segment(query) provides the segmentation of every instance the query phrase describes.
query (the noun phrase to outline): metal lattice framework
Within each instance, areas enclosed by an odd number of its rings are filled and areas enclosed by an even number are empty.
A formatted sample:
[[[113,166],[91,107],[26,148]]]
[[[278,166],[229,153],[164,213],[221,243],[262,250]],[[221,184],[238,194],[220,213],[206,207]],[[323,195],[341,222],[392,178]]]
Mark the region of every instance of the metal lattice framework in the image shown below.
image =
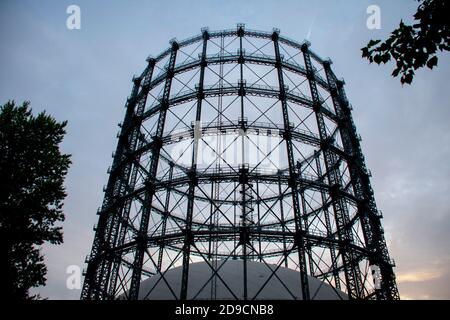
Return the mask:
[[[399,299],[392,262],[389,256],[366,165],[343,85],[330,68],[331,61],[322,59],[311,51],[307,42],[299,43],[279,35],[279,30],[264,32],[248,30],[241,24],[232,30],[210,31],[205,28],[200,35],[180,42],[172,40],[169,48],[157,57],[147,59],[148,65],[140,76],[133,79],[134,86],[126,105],[126,114],[118,135],[118,143],[105,192],[91,253],[89,257],[81,299],[137,298],[141,281],[158,273],[165,282],[164,273],[173,267],[182,266],[181,292],[172,292],[176,300],[196,296],[189,292],[189,264],[201,260],[211,267],[211,276],[202,289],[211,291],[211,299],[216,298],[215,287],[221,280],[218,270],[227,259],[241,259],[243,264],[243,297],[235,298],[254,299],[258,296],[248,296],[246,266],[248,260],[298,270],[302,296],[311,299],[307,275],[315,277],[346,293],[350,299]]]

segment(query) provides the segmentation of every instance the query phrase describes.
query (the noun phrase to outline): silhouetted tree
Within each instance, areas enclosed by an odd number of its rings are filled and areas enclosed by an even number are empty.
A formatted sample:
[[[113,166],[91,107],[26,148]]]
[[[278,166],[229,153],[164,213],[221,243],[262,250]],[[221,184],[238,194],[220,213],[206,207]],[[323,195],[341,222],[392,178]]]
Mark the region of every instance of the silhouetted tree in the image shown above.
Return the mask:
[[[70,164],[70,155],[61,154],[59,147],[65,133],[66,122],[58,123],[53,117],[43,112],[34,117],[27,101],[19,106],[11,101],[0,107],[0,270],[2,278],[2,283],[0,291],[4,299],[28,299],[37,297],[29,295],[29,288],[45,285],[47,269],[40,248],[43,243],[60,244],[63,240],[62,227],[54,224],[64,221],[64,214],[62,210],[62,202],[66,195],[63,185],[64,179]]]
[[[371,40],[366,47],[362,48],[362,56],[368,59],[371,63],[374,62],[378,64],[388,62],[393,58],[396,63],[396,68],[392,71],[392,76],[396,77],[401,74],[400,82],[410,84],[414,76],[414,71],[425,66],[431,69],[438,64],[437,51],[450,51],[450,20],[448,16],[450,9],[450,1],[446,0],[418,0],[420,4],[414,16],[416,23],[411,26],[405,24],[401,21],[399,27],[392,32],[389,38],[382,42],[379,40]]]

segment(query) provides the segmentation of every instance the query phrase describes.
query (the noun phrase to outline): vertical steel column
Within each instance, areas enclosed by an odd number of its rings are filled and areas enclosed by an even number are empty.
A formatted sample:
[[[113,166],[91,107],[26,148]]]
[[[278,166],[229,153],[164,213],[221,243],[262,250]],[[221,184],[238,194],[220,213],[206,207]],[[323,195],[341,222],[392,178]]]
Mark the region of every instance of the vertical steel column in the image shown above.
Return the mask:
[[[166,197],[164,205],[164,212],[162,218],[161,235],[163,238],[166,233],[167,221],[169,214],[169,209],[170,199],[171,189],[167,189],[169,190],[166,190]],[[157,271],[158,273],[162,273],[162,264],[165,245],[165,244],[162,240],[159,247],[157,266]],[[175,163],[170,162],[169,165],[169,171],[168,180],[171,181],[173,176],[174,164]]]
[[[304,232],[309,235],[309,227],[307,207],[307,202],[305,198],[305,188],[300,186],[299,191],[301,201],[302,213],[304,224]],[[305,242],[306,248],[306,250],[308,258],[310,275],[314,277],[314,266],[312,252],[312,245],[311,243],[307,238]],[[298,176],[301,180],[302,178],[302,170],[301,165],[299,162],[297,168],[298,170]]]
[[[295,221],[296,232],[295,237],[295,245],[298,249],[300,273],[302,290],[302,295],[304,300],[310,300],[310,294],[307,271],[304,232],[302,224],[298,191],[298,183],[297,174],[295,168],[294,152],[293,151],[291,126],[289,121],[288,108],[286,100],[286,95],[282,65],[278,39],[279,37],[279,31],[275,30],[272,35],[272,38],[274,45],[276,61],[276,65],[280,89],[280,99],[282,108],[284,127],[285,132],[284,137],[286,144],[290,177],[289,185],[292,191],[292,198]]]
[[[331,61],[324,61],[323,65],[325,70],[329,89],[332,99],[336,114],[340,120],[339,127],[340,132],[345,152],[352,157],[347,162],[351,178],[354,193],[359,201],[358,208],[358,212],[367,248],[371,253],[369,260],[369,265],[376,265],[380,267],[381,277],[381,288],[375,291],[378,299],[399,299],[399,295],[392,266],[380,221],[381,217],[377,209],[373,191],[370,185],[370,176],[366,167],[355,125],[354,125],[349,105],[343,87],[343,81],[337,80],[331,69]]]
[[[156,178],[158,165],[162,146],[162,138],[168,107],[169,109],[169,100],[172,81],[174,74],[174,70],[177,52],[179,46],[176,41],[171,41],[172,48],[166,74],[166,77],[163,94],[162,98],[160,102],[161,107],[160,111],[155,135],[153,137],[152,152],[149,171],[145,184],[147,188],[143,207],[139,232],[138,236],[136,238],[136,251],[133,266],[133,271],[130,286],[130,299],[135,300],[138,298],[144,255],[147,248],[147,236],[149,220],[152,208],[152,202],[155,191],[154,184]]]
[[[201,138],[201,131],[200,124],[202,108],[202,104],[204,97],[204,76],[207,63],[206,59],[207,47],[209,36],[207,29],[203,30],[203,44],[201,61],[201,65],[198,88],[197,99],[196,117],[193,130],[194,130],[194,137],[191,164],[191,168],[189,174],[189,182],[188,199],[186,219],[185,234],[183,249],[183,258],[180,300],[187,300],[189,272],[190,254],[191,246],[193,242],[192,229],[192,222],[194,202],[195,189],[198,183],[197,180],[198,143]]]
[[[278,189],[279,193],[280,209],[280,215],[282,231],[283,234],[282,241],[283,248],[284,264],[287,269],[288,265],[287,253],[286,238],[285,234],[286,230],[286,226],[284,213],[283,198],[282,193],[283,195],[282,189],[281,178],[282,177],[278,176]]]
[[[261,200],[260,198],[256,200],[257,210],[257,220],[258,240],[258,261],[261,262],[262,262],[262,253],[261,234],[261,221],[260,204]],[[259,190],[259,181],[256,181],[256,194],[259,198],[260,193]]]
[[[144,80],[142,86],[141,92],[139,94],[139,101],[133,118],[133,122],[130,128],[126,129],[128,132],[131,128],[129,148],[126,153],[127,163],[123,173],[126,182],[127,181],[131,170],[131,176],[128,184],[122,184],[121,191],[122,195],[133,191],[135,186],[138,170],[138,165],[141,154],[134,154],[134,151],[138,149],[143,143],[141,136],[140,126],[141,124],[141,117],[144,111],[146,103],[154,68],[155,62],[156,61],[152,58],[147,59],[148,65],[143,76]],[[112,246],[116,247],[122,245],[123,243],[128,226],[128,218],[132,203],[132,199],[127,199],[123,206],[123,211],[121,215],[120,220],[116,222],[117,229],[114,233],[114,240]],[[122,253],[114,253],[112,262],[113,264],[111,270],[111,265],[107,268],[105,274],[106,278],[105,280],[107,283],[109,277],[108,299],[114,299],[119,271],[122,257]],[[105,287],[108,285],[106,282]]]
[[[315,72],[313,68],[309,51],[309,46],[306,42],[301,48],[303,55],[313,103],[313,109],[315,113],[319,134],[321,141],[321,148],[323,152],[328,178],[330,185],[330,194],[334,209],[339,238],[342,245],[341,252],[342,254],[347,285],[347,293],[350,299],[361,298],[361,279],[358,264],[350,246],[353,242],[351,233],[348,229],[349,219],[346,204],[342,199],[340,195],[341,185],[339,169],[337,165],[336,155],[328,148],[331,141],[326,129],[326,125],[322,113],[322,106],[315,79]]]
[[[215,208],[211,200],[210,205],[209,216],[207,220],[208,220],[209,230],[211,233],[213,230],[213,226],[214,220],[213,220]],[[213,240],[211,236],[208,240],[208,259],[211,260],[212,258],[213,248],[213,244],[212,242]],[[215,187],[215,183],[213,180],[211,183],[211,188],[210,190],[211,194],[211,198],[214,199],[215,193],[214,194]]]
[[[211,290],[210,292],[211,300],[215,300],[217,291],[216,288],[216,277],[215,272],[217,268],[217,262],[216,264],[217,258],[213,255],[213,251],[215,248],[215,243],[216,245],[215,238],[213,241],[212,233],[208,240],[208,259],[212,261],[211,265],[213,269],[211,273],[212,278],[211,281]],[[213,204],[212,201],[218,197],[218,192],[215,192],[217,182],[211,181],[211,194],[212,200],[210,204],[209,219],[209,230],[211,234],[215,227],[215,213],[216,209]],[[216,166],[217,169],[217,163]]]
[[[334,244],[330,242],[329,246],[330,256],[331,260],[332,272],[335,283],[335,287],[340,290],[341,286],[338,269],[337,263],[337,259]],[[328,209],[328,205],[326,202],[326,195],[325,191],[321,190],[321,198],[325,222],[325,226],[327,230],[327,237],[332,238],[333,230],[332,232],[332,227],[330,219],[330,213]],[[323,175],[322,170],[322,166],[320,160],[320,151],[316,151],[315,156],[316,168],[318,176],[320,181],[323,181],[325,177]]]
[[[215,273],[218,267],[218,257],[217,257],[219,242],[216,236],[214,240],[210,239],[210,245],[212,245],[213,251],[209,250],[211,256],[213,271],[212,269],[211,290],[211,297],[212,299],[217,297],[217,276]],[[219,94],[217,104],[217,122],[220,128],[222,125],[222,119],[223,89],[224,65],[223,60],[219,65]],[[218,174],[221,168],[222,139],[222,136],[217,137],[216,149],[215,151],[218,156],[216,162],[215,169]],[[217,207],[211,204],[211,217],[212,225],[218,226],[219,222],[219,211]],[[212,186],[211,193],[213,199],[218,199],[220,192],[220,182],[212,182]],[[220,44],[219,55],[222,60],[224,55],[224,38],[223,34],[220,38]]]
[[[239,178],[241,186],[242,201],[241,204],[242,211],[240,233],[240,244],[242,245],[243,255],[242,260],[243,258],[243,299],[246,300],[248,299],[247,259],[247,246],[249,242],[247,222],[247,210],[246,203],[248,176],[248,168],[245,167],[245,139],[246,125],[244,109],[245,83],[243,76],[244,56],[242,41],[245,32],[243,24],[238,24],[237,29],[237,33],[240,42],[238,62],[240,66],[239,93],[241,103],[240,124],[240,134],[242,135],[241,146],[241,167],[239,171]]]
[[[105,261],[104,257],[108,248],[108,239],[110,236],[107,230],[113,215],[117,215],[116,210],[121,210],[117,206],[117,197],[122,182],[121,169],[125,160],[129,142],[129,133],[133,126],[133,121],[138,93],[141,82],[141,77],[132,79],[134,84],[131,95],[126,104],[126,112],[119,137],[119,139],[114,156],[112,167],[109,177],[102,207],[99,213],[99,220],[88,264],[84,283],[81,295],[81,299],[98,299],[106,297],[107,290],[104,286],[102,271],[105,269]]]
[[[357,168],[354,175],[359,174],[359,179],[355,180],[358,191],[362,196],[363,200],[358,204],[358,212],[367,212],[360,217],[364,220],[365,229],[369,224],[372,232],[367,232],[369,247],[372,252],[369,258],[371,263],[380,267],[381,277],[381,286],[380,290],[376,290],[377,299],[399,300],[400,298],[393,270],[393,264],[389,256],[386,242],[384,236],[384,232],[380,222],[381,216],[377,209],[373,191],[370,184],[370,176],[366,167],[360,144],[360,140],[357,135],[344,89],[342,81],[337,81],[339,96],[344,113],[350,139],[354,152],[354,161]],[[371,241],[374,245],[370,245]]]

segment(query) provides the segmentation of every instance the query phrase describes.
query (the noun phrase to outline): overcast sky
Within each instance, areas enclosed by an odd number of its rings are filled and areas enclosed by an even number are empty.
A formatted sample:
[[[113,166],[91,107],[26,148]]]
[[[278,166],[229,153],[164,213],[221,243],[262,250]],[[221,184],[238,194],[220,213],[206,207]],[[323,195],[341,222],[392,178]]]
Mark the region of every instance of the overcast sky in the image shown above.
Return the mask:
[[[65,152],[72,154],[73,163],[66,180],[68,196],[65,202],[66,221],[64,225],[65,241],[63,245],[44,248],[48,267],[47,286],[38,290],[42,296],[52,299],[79,299],[80,291],[66,289],[66,268],[70,265],[84,266],[84,257],[89,253],[94,233],[92,227],[98,218],[95,213],[102,201],[102,188],[107,179],[106,171],[111,162],[111,155],[116,143],[117,123],[123,120],[125,101],[131,90],[132,75],[142,73],[147,55],[156,55],[167,47],[169,39],[175,37],[180,40],[198,33],[203,25],[213,29],[235,28],[237,22],[244,22],[248,28],[268,31],[277,26],[283,35],[300,41],[309,36],[313,50],[323,57],[332,57],[334,73],[345,78],[347,94],[354,108],[354,118],[362,140],[367,163],[373,174],[372,181],[378,205],[384,215],[383,221],[391,255],[397,263],[396,271],[401,298],[430,299],[450,299],[450,202],[449,198],[450,140],[450,56],[440,55],[438,68],[432,71],[424,70],[417,73],[413,85],[402,87],[399,80],[389,77],[392,65],[381,67],[369,64],[360,57],[360,50],[369,39],[385,37],[403,19],[409,22],[418,2],[411,0],[385,1],[378,0],[328,1],[249,1],[220,0],[200,1],[60,1],[1,0],[0,5],[0,104],[12,98],[18,102],[30,99],[34,112],[46,110],[60,120],[68,120],[68,132],[62,147]],[[67,30],[66,25],[66,9],[71,3],[81,7],[81,30]],[[381,30],[370,30],[366,27],[367,7],[376,3],[381,9]]]

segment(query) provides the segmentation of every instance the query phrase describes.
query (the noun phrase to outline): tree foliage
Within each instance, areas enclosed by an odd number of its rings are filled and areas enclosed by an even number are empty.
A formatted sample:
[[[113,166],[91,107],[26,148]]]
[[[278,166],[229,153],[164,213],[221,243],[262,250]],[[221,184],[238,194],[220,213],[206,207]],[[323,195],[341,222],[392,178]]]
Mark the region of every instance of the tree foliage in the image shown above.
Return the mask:
[[[396,66],[391,75],[396,77],[401,73],[401,84],[411,84],[416,70],[425,66],[431,69],[437,65],[438,62],[437,51],[450,51],[450,20],[447,15],[450,11],[450,1],[446,0],[419,0],[419,6],[416,13],[414,14],[415,24],[411,25],[406,25],[402,20],[398,28],[393,31],[389,37],[385,41],[377,40],[373,40],[369,41],[366,47],[362,48],[362,56],[377,64],[386,63],[392,59],[396,61]]]
[[[47,271],[40,248],[43,243],[60,244],[63,240],[62,227],[57,225],[64,220],[63,201],[66,195],[63,183],[70,164],[70,155],[62,154],[59,149],[59,145],[64,137],[66,122],[58,123],[53,117],[43,112],[34,117],[27,101],[19,106],[11,101],[0,107],[0,268],[4,282],[1,290],[6,299],[26,299],[33,298],[29,293],[29,289],[45,284],[45,276]]]

